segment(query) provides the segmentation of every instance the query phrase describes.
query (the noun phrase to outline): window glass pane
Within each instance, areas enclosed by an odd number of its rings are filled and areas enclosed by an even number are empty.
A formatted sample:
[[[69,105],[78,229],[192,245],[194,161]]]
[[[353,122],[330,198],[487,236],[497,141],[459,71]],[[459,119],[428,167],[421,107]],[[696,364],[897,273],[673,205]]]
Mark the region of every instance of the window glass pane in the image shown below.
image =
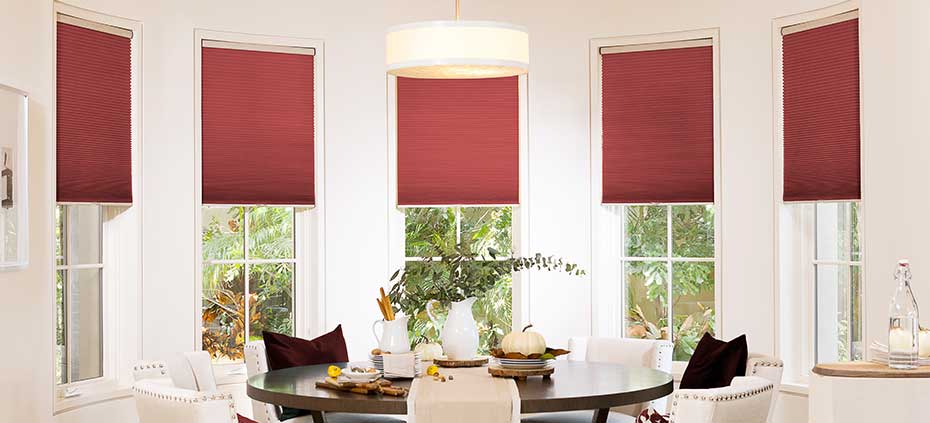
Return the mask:
[[[667,211],[667,206],[657,206],[647,205],[645,206],[627,206],[625,219],[625,251],[626,257],[663,257],[667,255],[668,232]]]
[[[244,258],[244,228],[243,215],[244,209],[240,207],[202,207],[202,249],[204,260],[228,260]]]
[[[406,257],[427,257],[438,256],[441,251],[452,251],[456,243],[456,229],[455,212],[453,208],[405,208],[406,242]]]
[[[67,280],[67,271],[60,270],[56,272],[56,371],[56,379],[57,383],[67,383],[68,368],[67,363],[65,315],[66,311],[64,299],[65,295],[65,284]]]
[[[474,251],[484,256],[490,248],[498,252],[498,257],[511,255],[511,243],[512,207],[462,207],[461,212],[461,238],[463,243],[469,243]]]
[[[850,202],[850,223],[851,250],[850,255],[852,261],[862,261],[859,229],[861,215],[860,212],[860,202]]]
[[[854,208],[851,202],[825,202],[816,204],[816,225],[817,229],[816,240],[817,260],[835,260],[846,261],[859,259],[858,220],[858,207]]]
[[[67,265],[94,264],[102,263],[102,252],[101,239],[102,230],[101,209],[100,205],[69,205],[64,208],[67,212],[64,223],[64,229],[66,233],[64,240],[65,259]]]
[[[628,262],[624,264],[624,271],[627,312],[626,331],[627,337],[646,339],[668,339],[667,319],[668,315],[668,264],[664,261],[659,262]]]
[[[466,267],[471,275],[479,275],[485,272],[493,272],[501,275],[495,282],[492,288],[483,295],[479,296],[473,307],[473,311],[479,334],[479,354],[488,354],[491,348],[497,348],[506,334],[510,333],[512,326],[512,274],[500,263],[488,261],[473,263]]]
[[[205,265],[203,270],[202,335],[203,348],[211,354],[215,361],[241,361],[243,357],[243,351],[245,328],[245,320],[244,265],[239,264],[231,265]]]
[[[675,262],[673,266],[673,341],[674,345],[673,360],[678,361],[685,361],[689,360],[698,342],[705,332],[714,334],[715,312],[715,279],[713,262]]]
[[[816,316],[816,363],[857,360],[861,360],[863,356],[861,309],[862,288],[861,283],[861,274],[859,266],[833,265],[816,265],[816,289],[817,293]]]
[[[250,336],[248,341],[261,340],[262,331],[267,331],[293,335],[293,299],[294,263],[275,263],[273,264],[255,264],[249,266],[249,311],[250,315],[249,326]]]
[[[64,236],[63,227],[63,215],[65,206],[57,205],[55,213],[55,245],[56,265],[65,265],[64,256],[63,234]]]
[[[254,207],[248,212],[249,220],[248,230],[249,248],[249,257],[253,259],[269,259],[294,258],[294,209],[290,207]]]
[[[103,318],[102,273],[101,269],[82,269],[68,271],[68,309],[67,307],[69,349],[68,354],[70,381],[74,382],[103,376],[102,320]]]
[[[678,257],[703,258],[714,258],[714,205],[681,205],[672,207],[672,227],[673,235],[672,244],[673,256]]]

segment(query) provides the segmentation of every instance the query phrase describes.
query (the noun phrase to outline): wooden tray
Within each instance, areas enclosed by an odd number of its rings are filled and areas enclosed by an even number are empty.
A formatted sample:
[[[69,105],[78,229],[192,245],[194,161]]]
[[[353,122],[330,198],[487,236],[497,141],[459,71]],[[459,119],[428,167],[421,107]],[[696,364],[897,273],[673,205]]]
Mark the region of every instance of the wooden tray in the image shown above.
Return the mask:
[[[433,360],[434,364],[440,367],[450,368],[473,367],[479,367],[484,365],[488,363],[488,357],[478,357],[468,360],[461,360],[443,359],[437,358]]]
[[[550,367],[539,369],[509,369],[493,366],[488,366],[488,373],[495,377],[511,378],[519,380],[524,380],[530,376],[541,376],[545,379],[549,379],[554,372],[554,367]]]

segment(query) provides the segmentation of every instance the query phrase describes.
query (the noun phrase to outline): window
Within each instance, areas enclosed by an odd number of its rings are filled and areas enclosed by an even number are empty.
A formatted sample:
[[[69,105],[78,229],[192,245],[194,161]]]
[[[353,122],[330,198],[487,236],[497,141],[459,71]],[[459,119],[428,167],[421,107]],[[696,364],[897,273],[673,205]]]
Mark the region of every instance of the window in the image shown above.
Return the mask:
[[[203,295],[202,300],[202,347],[218,362],[242,362],[245,342],[261,339],[262,330],[294,335],[295,227],[295,207],[224,207],[204,206],[202,210]]]
[[[55,3],[56,19],[55,204],[53,226],[55,256],[54,265],[56,305],[55,331],[56,335],[55,370],[57,389],[56,411],[94,402],[110,396],[120,387],[130,383],[125,369],[140,358],[138,336],[141,316],[138,304],[140,289],[140,213],[134,205],[138,194],[137,168],[139,137],[137,118],[140,109],[138,91],[141,52],[138,39],[141,23]]]
[[[56,380],[60,385],[97,378],[104,376],[103,331],[104,266],[103,259],[103,224],[102,207],[98,205],[57,205],[56,210],[56,299],[57,309],[56,342]]]
[[[713,334],[715,326],[715,269],[714,208],[713,204],[675,205],[642,205],[614,206],[622,222],[620,237],[621,255],[619,262],[623,282],[624,330],[627,338],[666,339],[674,343],[674,360],[687,362],[704,332]]]
[[[779,302],[779,351],[785,362],[787,380],[802,383],[807,380],[811,368],[818,363],[857,360],[864,358],[861,217],[860,98],[858,12],[843,5],[805,14],[777,19],[774,61],[782,67],[776,78],[775,102],[777,142],[776,170],[780,172],[778,236]]]
[[[436,266],[437,277],[442,277],[443,269],[436,263],[423,262],[424,258],[454,252],[458,245],[481,255],[474,268],[466,269],[478,274],[487,266],[494,266],[498,264],[488,251],[493,248],[499,258],[510,257],[512,249],[512,207],[412,207],[404,209],[406,233],[405,258],[407,268],[418,266]],[[479,352],[485,354],[492,348],[498,346],[504,335],[511,331],[513,307],[512,296],[512,277],[508,275],[497,281],[494,288],[478,299],[473,309],[479,332]],[[424,339],[433,342],[439,341],[439,331],[424,313],[413,317],[411,341],[415,344]],[[445,310],[436,310],[437,319],[444,319]],[[429,276],[413,283],[430,283]]]
[[[593,269],[593,333],[602,336],[669,340],[673,345],[673,361],[688,361],[702,335],[718,333],[719,252],[717,242],[719,195],[719,109],[715,100],[718,95],[718,31],[711,29],[668,35],[620,37],[591,40],[591,66],[598,71],[592,80],[592,185]]]

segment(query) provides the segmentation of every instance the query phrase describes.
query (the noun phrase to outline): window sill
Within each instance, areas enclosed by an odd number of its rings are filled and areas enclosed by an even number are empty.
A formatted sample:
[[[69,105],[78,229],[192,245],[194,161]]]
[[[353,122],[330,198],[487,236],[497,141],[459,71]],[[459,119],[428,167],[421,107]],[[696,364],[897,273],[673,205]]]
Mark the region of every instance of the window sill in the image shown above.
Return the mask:
[[[132,392],[130,386],[121,386],[114,380],[101,380],[67,386],[61,386],[56,388],[56,397],[54,407],[54,415],[60,414],[76,410],[87,406],[110,401],[132,397]],[[74,389],[78,394],[67,398],[63,396],[66,389]]]
[[[229,364],[215,364],[213,367],[216,380],[217,386],[246,383],[247,377],[247,373],[245,363],[231,363]]]
[[[796,395],[803,396],[808,396],[809,388],[807,384],[799,383],[782,383],[780,387],[780,392]]]

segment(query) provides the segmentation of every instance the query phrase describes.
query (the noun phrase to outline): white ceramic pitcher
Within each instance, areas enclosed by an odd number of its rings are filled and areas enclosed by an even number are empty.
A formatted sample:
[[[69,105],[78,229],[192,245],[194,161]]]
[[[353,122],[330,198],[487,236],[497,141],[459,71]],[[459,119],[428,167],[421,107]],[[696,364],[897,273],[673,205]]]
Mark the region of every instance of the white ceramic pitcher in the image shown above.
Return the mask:
[[[445,323],[440,331],[443,350],[450,360],[465,360],[472,359],[476,356],[478,347],[478,334],[477,325],[473,315],[472,307],[477,298],[471,297],[464,300],[452,303]],[[437,328],[439,327],[437,320],[430,310],[435,300],[431,300],[427,305],[427,313],[430,319]]]
[[[407,324],[408,318],[401,315],[390,321],[380,320],[375,321],[372,326],[372,330],[380,350],[394,354],[410,352],[410,343],[407,330]],[[379,336],[376,329],[379,323],[383,324],[382,334]]]

